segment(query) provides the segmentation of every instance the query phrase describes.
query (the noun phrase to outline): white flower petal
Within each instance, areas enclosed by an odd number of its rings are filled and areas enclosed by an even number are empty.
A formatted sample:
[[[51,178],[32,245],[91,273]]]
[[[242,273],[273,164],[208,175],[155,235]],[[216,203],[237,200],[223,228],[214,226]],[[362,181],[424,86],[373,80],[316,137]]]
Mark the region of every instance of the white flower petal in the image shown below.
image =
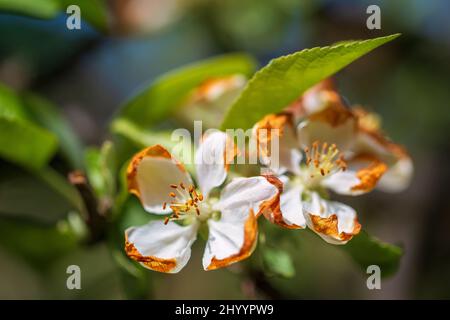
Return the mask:
[[[287,171],[298,173],[302,156],[301,152],[298,150],[298,146],[295,129],[292,120],[292,116],[284,112],[279,114],[271,114],[266,116],[253,127],[253,137],[256,139],[261,162],[272,170],[275,174],[281,174]]]
[[[298,149],[292,148],[286,148],[283,144],[283,138],[280,143],[281,143],[279,151],[280,152],[279,157],[279,167],[281,170],[274,172],[282,173],[286,171],[286,170],[295,174],[300,174],[300,163],[303,157],[302,153]]]
[[[360,131],[358,135],[357,143],[355,146],[355,150],[360,153],[372,154],[388,165],[388,169],[379,182],[377,186],[380,190],[388,192],[399,192],[407,188],[411,181],[414,169],[412,160],[404,148],[392,142],[384,136],[379,131]]]
[[[128,188],[130,192],[138,196],[144,208],[149,212],[159,214],[166,214],[172,210],[169,208],[163,209],[163,203],[169,203],[172,199],[168,194],[173,191],[170,185],[182,183],[188,186],[192,184],[191,176],[178,161],[172,157],[166,149],[159,145],[156,145],[145,149],[134,156],[129,165],[127,172]]]
[[[321,87],[323,83],[319,83],[319,84],[308,90],[304,94],[301,101],[304,114],[307,116],[323,111],[329,104],[331,99],[335,99],[338,95],[334,92],[330,90],[325,90]]]
[[[155,271],[170,273],[178,273],[187,263],[191,254],[191,246],[196,239],[198,224],[195,222],[187,226],[182,226],[170,221],[166,226],[162,220],[154,221],[140,227],[134,227],[127,229],[125,233],[126,241],[126,252],[129,257],[139,262],[145,267]]]
[[[353,157],[351,160],[347,161],[347,170],[337,172],[325,178],[322,182],[322,186],[329,188],[337,193],[345,195],[360,195],[369,192],[374,189],[381,178],[387,169],[386,164],[370,154],[362,154]]]
[[[303,187],[299,186],[289,188],[281,193],[280,198],[280,209],[283,219],[287,225],[291,226],[295,226],[303,228],[307,225],[303,214],[302,203],[301,196],[302,198]]]
[[[328,177],[324,178],[321,184],[325,187],[330,189],[339,194],[348,195],[356,195],[364,193],[362,190],[358,190],[352,191],[352,188],[360,183],[360,179],[357,176],[356,171],[347,170],[343,172],[342,171],[332,174]]]
[[[225,133],[217,131],[205,136],[196,153],[195,159],[198,183],[201,191],[206,198],[213,188],[222,184],[225,180],[227,175],[227,171],[230,160],[234,155],[234,145]]]
[[[294,119],[300,119],[322,111],[326,108],[333,104],[342,104],[342,100],[336,90],[336,87],[333,80],[330,78],[326,78],[328,79],[323,80],[306,91],[303,94],[300,98],[289,105],[285,110],[285,111],[290,113],[294,115]]]
[[[303,186],[297,186],[293,187],[285,183],[283,185],[283,191],[280,195],[279,200],[268,206],[262,212],[269,221],[282,227],[290,229],[297,229],[304,228],[306,224],[303,214],[301,197],[303,190]]]
[[[281,176],[277,176],[277,177],[283,185],[288,184],[290,180],[288,176],[286,175],[279,175]]]
[[[256,245],[257,235],[257,223],[255,215],[251,209],[245,209],[241,208],[228,211],[223,211],[220,220],[208,220],[209,231],[209,235],[203,258],[203,266],[205,270],[212,270],[224,267],[247,258],[253,251]]]
[[[303,203],[304,214],[308,227],[320,236],[327,242],[333,244],[345,244],[355,235],[359,233],[361,227],[357,220],[357,216],[355,210],[348,206],[338,202],[334,202],[321,199],[317,193],[312,193],[310,201]]]
[[[335,144],[341,152],[348,150],[354,143],[356,135],[356,119],[352,116],[351,112],[344,107],[334,108],[329,107],[324,110],[323,111],[313,115],[307,120],[301,122],[297,128],[297,136],[301,147],[310,147],[316,141],[322,143]]]
[[[369,132],[360,130],[357,135],[355,142],[354,149],[353,147],[355,153],[365,153],[377,155],[379,157],[389,161],[395,161],[395,157],[390,153],[387,146],[388,142],[380,133],[376,132]]]
[[[241,178],[235,178],[222,190],[219,202],[214,205],[215,210],[224,211],[228,211],[238,209],[252,209],[256,215],[260,212],[263,202],[273,200],[278,194],[278,189],[264,177],[260,176],[261,177]]]
[[[409,158],[402,158],[390,168],[388,170],[381,178],[377,186],[381,190],[387,192],[398,192],[402,191],[407,188],[410,184],[414,170],[412,160]]]

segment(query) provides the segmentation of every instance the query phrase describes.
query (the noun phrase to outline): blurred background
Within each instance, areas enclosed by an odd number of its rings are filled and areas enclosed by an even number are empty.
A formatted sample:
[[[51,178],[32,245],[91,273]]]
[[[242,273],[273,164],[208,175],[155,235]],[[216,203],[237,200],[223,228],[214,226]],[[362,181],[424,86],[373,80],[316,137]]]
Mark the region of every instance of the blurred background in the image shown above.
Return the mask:
[[[399,194],[387,194],[375,191],[363,197],[345,200],[359,212],[360,221],[371,234],[387,242],[401,245],[405,252],[398,273],[382,281],[382,290],[367,290],[366,276],[346,254],[309,233],[300,231],[277,244],[292,252],[296,273],[292,279],[268,277],[258,286],[266,289],[255,294],[255,285],[242,278],[237,267],[205,273],[200,264],[203,247],[200,242],[195,245],[191,261],[181,273],[170,276],[147,271],[141,284],[149,297],[159,299],[240,299],[257,297],[276,298],[354,298],[371,299],[450,298],[450,207],[448,188],[450,177],[450,103],[450,2],[443,0],[420,1],[282,0],[117,0],[112,1],[93,1],[81,10],[82,21],[81,30],[67,30],[65,9],[51,7],[37,8],[0,6],[0,83],[13,91],[37,94],[57,106],[84,146],[97,146],[110,136],[107,126],[125,99],[143,84],[166,72],[191,62],[228,52],[245,52],[253,55],[261,67],[273,58],[306,48],[326,45],[343,40],[371,38],[400,32],[402,36],[352,64],[336,75],[339,90],[349,102],[365,105],[382,116],[384,128],[395,141],[405,145],[414,159],[415,173],[411,188]],[[82,245],[70,237],[59,238],[60,233],[78,226],[76,218],[60,221],[61,212],[68,212],[64,199],[50,197],[50,192],[13,164],[0,160],[0,299],[122,299],[134,297],[106,241]],[[66,290],[66,267],[71,264],[80,265],[82,272],[82,290]],[[366,7],[375,3],[381,7],[381,30],[367,30]],[[62,172],[69,170],[61,159],[52,159],[52,165]]]

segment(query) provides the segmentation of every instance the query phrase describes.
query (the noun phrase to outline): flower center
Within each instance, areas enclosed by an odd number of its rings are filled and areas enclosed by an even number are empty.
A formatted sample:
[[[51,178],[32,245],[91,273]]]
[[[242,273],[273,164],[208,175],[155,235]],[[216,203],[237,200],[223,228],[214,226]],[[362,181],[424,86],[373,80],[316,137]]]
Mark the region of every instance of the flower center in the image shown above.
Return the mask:
[[[185,186],[182,182],[178,184],[171,184],[170,187],[174,190],[169,193],[169,196],[173,199],[169,203],[165,202],[163,204],[163,209],[165,209],[168,205],[173,211],[172,215],[166,218],[164,223],[167,224],[171,220],[176,220],[184,218],[188,215],[193,215],[200,216],[201,212],[200,208],[200,204],[204,199],[203,195],[197,191],[193,185]]]
[[[325,142],[320,145],[319,141],[315,141],[310,148],[306,147],[304,149],[306,156],[306,164],[309,178],[313,179],[316,177],[325,176],[331,173],[334,173],[340,170],[345,171],[347,167],[347,165],[343,158],[343,155],[339,151],[335,144],[331,144],[330,146]]]

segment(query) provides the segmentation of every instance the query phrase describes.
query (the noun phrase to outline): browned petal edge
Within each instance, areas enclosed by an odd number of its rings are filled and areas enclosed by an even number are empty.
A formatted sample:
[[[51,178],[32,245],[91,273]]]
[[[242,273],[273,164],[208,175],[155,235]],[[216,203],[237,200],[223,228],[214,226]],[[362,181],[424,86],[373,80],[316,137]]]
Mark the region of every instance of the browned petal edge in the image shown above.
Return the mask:
[[[352,187],[350,191],[361,191],[368,192],[372,190],[376,185],[379,180],[382,176],[388,169],[387,165],[376,157],[372,155],[366,154],[361,154],[354,157],[351,161],[367,161],[369,164],[365,167],[357,171],[356,175],[360,182],[360,183]]]
[[[355,217],[353,230],[351,233],[347,233],[343,232],[339,233],[338,228],[338,218],[336,214],[334,214],[326,218],[323,218],[317,215],[309,214],[313,227],[315,232],[328,236],[341,241],[349,241],[353,236],[358,234],[361,229],[361,225]]]
[[[281,211],[280,202],[280,197],[283,190],[283,184],[278,178],[273,175],[263,175],[263,177],[267,179],[268,182],[275,186],[278,190],[277,194],[272,198],[263,202],[260,206],[260,209],[257,216],[263,214],[266,219],[273,223],[285,228],[290,229],[300,229],[304,228],[295,224],[287,224],[284,219]]]
[[[143,264],[152,270],[160,272],[167,273],[171,272],[176,266],[177,262],[175,258],[168,259],[164,259],[153,256],[143,256],[137,249],[134,244],[128,241],[128,237],[125,231],[125,251],[128,257]]]
[[[355,120],[355,130],[356,128],[356,117],[349,108],[347,108],[336,88],[331,78],[328,78],[318,84],[304,93],[302,100],[309,95],[317,94],[321,94],[325,96],[325,108],[321,111],[308,115],[304,109],[302,102],[300,103],[303,115],[304,116],[308,116],[311,121],[319,121],[327,123],[333,127],[337,127],[345,123],[349,120]]]
[[[147,157],[160,158],[171,159],[181,171],[186,172],[184,166],[174,158],[173,159],[172,155],[162,146],[158,144],[146,148],[135,154],[132,158],[127,168],[127,175],[128,191],[140,198],[140,193],[136,177],[137,175],[137,170],[140,163],[143,159]]]
[[[234,163],[234,159],[240,154],[240,150],[239,150],[237,145],[234,142],[232,138],[230,138],[227,134],[226,146],[225,151],[223,156],[225,169],[228,173],[230,167],[231,166],[229,165]]]
[[[379,131],[371,131],[360,128],[359,130],[361,134],[366,134],[384,148],[398,160],[408,158],[410,158],[409,154],[406,149],[406,148],[401,145],[395,143],[390,140],[387,136],[383,135],[383,133]]]
[[[249,257],[255,249],[258,230],[257,221],[256,217],[252,209],[250,209],[249,217],[247,219],[244,226],[244,241],[242,246],[240,250],[237,254],[231,256],[223,259],[218,259],[214,256],[206,270],[214,270],[220,268],[225,267],[233,263],[240,261]]]
[[[357,122],[353,114],[350,109],[345,106],[342,101],[340,96],[334,92],[327,92],[328,96],[327,98],[328,102],[327,101],[328,106],[321,111],[313,114],[308,117],[312,121],[317,121],[324,122],[328,124],[334,128],[340,126],[344,124],[348,121],[355,121],[355,130],[357,127]]]
[[[270,157],[270,151],[271,149],[270,144],[272,140],[272,129],[278,129],[278,133],[274,133],[280,138],[284,133],[285,126],[288,125],[294,128],[293,114],[286,112],[282,112],[277,114],[271,114],[267,115],[262,119],[255,124],[253,133],[256,138],[258,156],[260,151],[264,157]],[[262,136],[259,132],[263,129],[267,130],[266,131],[266,135]]]
[[[377,143],[383,147],[397,159],[411,158],[410,157],[405,147],[402,146],[391,141],[383,132],[380,127],[380,122],[377,118],[377,115],[368,111],[361,106],[357,106],[351,109],[356,118],[357,122],[358,130],[360,134],[365,134],[375,141]]]
[[[209,93],[217,87],[221,88],[223,92],[225,92],[232,89],[237,88],[239,84],[238,77],[241,74],[235,74],[227,76],[219,77],[215,77],[205,80],[197,87],[194,90],[187,101],[194,102],[205,101],[209,101]]]
[[[297,118],[307,116],[306,111],[304,107],[304,99],[309,95],[315,95],[321,92],[325,91],[332,92],[336,92],[336,86],[334,80],[331,78],[326,78],[320,82],[304,92],[304,94],[297,99],[284,110],[292,114]]]

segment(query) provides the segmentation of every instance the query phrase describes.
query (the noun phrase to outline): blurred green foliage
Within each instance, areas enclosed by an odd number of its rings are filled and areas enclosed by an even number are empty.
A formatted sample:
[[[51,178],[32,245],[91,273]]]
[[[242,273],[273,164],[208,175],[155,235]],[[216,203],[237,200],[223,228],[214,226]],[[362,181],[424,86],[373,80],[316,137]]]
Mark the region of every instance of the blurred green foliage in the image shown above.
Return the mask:
[[[0,84],[0,271],[9,270],[2,279],[1,297],[13,297],[9,287],[21,287],[17,296],[68,298],[145,298],[178,297],[203,298],[256,297],[245,286],[248,280],[245,274],[248,266],[263,271],[265,288],[284,297],[371,297],[365,286],[365,269],[372,264],[380,265],[384,276],[393,276],[397,270],[410,270],[393,277],[396,282],[411,277],[405,286],[416,287],[419,293],[398,293],[402,297],[448,297],[445,269],[450,263],[444,258],[447,229],[445,196],[435,190],[445,189],[445,152],[448,148],[448,113],[446,109],[449,94],[448,43],[445,39],[445,29],[434,24],[443,19],[427,18],[427,12],[436,12],[437,4],[383,3],[383,34],[400,31],[405,34],[393,44],[339,73],[342,92],[352,101],[367,103],[383,115],[386,130],[408,146],[422,162],[424,174],[418,178],[426,191],[407,193],[403,198],[370,196],[368,202],[356,202],[371,233],[387,235],[391,239],[404,236],[415,222],[420,221],[422,229],[409,235],[418,242],[424,237],[425,253],[411,241],[399,247],[381,241],[363,232],[345,246],[330,247],[310,232],[288,232],[263,223],[260,229],[266,240],[249,260],[225,270],[205,274],[196,263],[189,264],[182,274],[169,277],[149,272],[124,256],[122,231],[129,226],[143,224],[154,218],[146,213],[135,197],[129,197],[124,179],[128,159],[140,148],[157,143],[171,145],[170,130],[181,123],[176,117],[186,98],[198,85],[209,78],[237,74],[252,78],[257,63],[292,51],[345,39],[373,38],[382,34],[364,30],[364,6],[334,1],[279,1],[241,0],[201,2],[183,7],[184,16],[171,27],[154,31],[158,36],[118,38],[95,34],[96,46],[84,52],[83,40],[73,40],[75,34],[64,34],[65,8],[70,4],[80,5],[83,20],[105,34],[113,34],[110,23],[114,15],[105,1],[28,0],[0,0],[3,31],[1,45],[0,78],[9,80],[11,60],[30,72],[15,90]],[[256,74],[228,114],[223,127],[249,127],[265,113],[278,111],[313,84],[395,36],[361,42],[346,41],[330,47],[301,51],[275,60]],[[88,244],[89,212],[98,208],[87,208],[85,196],[66,179],[73,169],[85,169],[88,184],[98,204],[108,215],[100,242]],[[168,61],[178,62],[225,53],[231,50],[248,51],[257,55],[257,60],[248,54],[226,54],[178,68],[147,83],[116,110],[120,97],[117,92],[129,92],[128,75],[140,73],[155,79],[150,70],[166,70],[172,67]],[[111,132],[100,134],[86,145],[97,143],[99,147],[85,147],[78,136],[90,127],[77,126],[69,107],[73,100],[90,114],[103,109],[100,130]],[[82,267],[84,280],[82,292],[69,292],[65,287],[65,267],[75,263]],[[423,219],[412,214],[422,209],[421,205],[432,207]],[[48,24],[30,19],[16,19],[14,13],[48,20]],[[421,278],[410,276],[415,265],[421,266]],[[201,255],[202,245],[194,246],[193,255]],[[400,264],[404,246],[408,257]],[[422,259],[416,261],[410,257],[412,251]],[[103,126],[115,113],[111,123]],[[11,74],[22,74],[20,68]]]
[[[381,276],[385,277],[393,275],[398,270],[401,257],[402,257],[403,253],[401,248],[387,243],[384,243],[375,238],[370,236],[364,230],[356,236],[346,245],[341,248],[348,253],[361,267],[364,272],[366,272],[368,266],[375,265],[380,267],[381,271]]]
[[[101,0],[0,0],[0,10],[9,11],[34,17],[44,19],[50,19],[55,17],[60,13],[65,12],[67,7],[70,5],[75,5],[79,6],[82,13],[82,19],[86,19],[92,25],[102,31],[106,31],[108,27],[108,20],[105,1]]]
[[[295,269],[290,255],[288,252],[277,249],[269,248],[264,248],[262,253],[265,265],[267,269],[267,273],[268,275],[272,274],[280,276],[287,278],[292,278],[295,274]]]
[[[36,125],[30,121],[20,100],[11,90],[1,85],[0,90],[0,153],[4,158],[28,168],[33,169],[37,169],[41,168],[50,160],[51,156],[55,153],[57,145],[57,138],[52,133],[45,129]]]
[[[160,77],[150,85],[145,87],[139,93],[135,95],[123,106],[121,114],[125,118],[138,125],[148,127],[163,120],[171,115],[192,90],[207,80],[231,75],[240,74],[244,76],[250,76],[255,69],[255,60],[246,54],[230,54],[193,64],[171,72]]]

